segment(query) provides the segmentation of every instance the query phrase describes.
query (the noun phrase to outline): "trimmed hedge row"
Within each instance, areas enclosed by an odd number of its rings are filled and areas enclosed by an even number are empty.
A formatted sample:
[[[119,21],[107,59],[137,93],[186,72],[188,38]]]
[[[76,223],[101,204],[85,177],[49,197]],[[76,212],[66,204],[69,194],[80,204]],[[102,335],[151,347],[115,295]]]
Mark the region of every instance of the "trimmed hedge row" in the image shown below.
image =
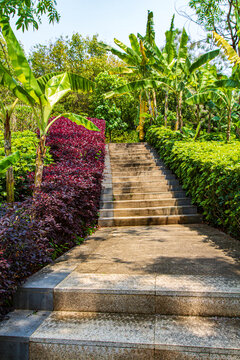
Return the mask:
[[[15,205],[14,209],[6,209],[6,213],[0,220],[0,313],[6,311],[6,305],[10,305],[11,297],[17,286],[28,276],[76,244],[81,242],[83,237],[88,233],[90,227],[93,227],[97,220],[104,164],[105,150],[105,122],[97,119],[90,119],[101,129],[100,133],[87,130],[64,118],[59,118],[51,128],[47,141],[50,151],[55,163],[44,168],[44,175],[41,190],[36,199],[31,198]],[[33,183],[33,173],[29,173],[29,182]]]
[[[182,140],[181,134],[162,127],[153,127],[148,130],[146,137],[147,141],[157,150],[159,155],[169,167],[177,176],[181,180],[183,187],[192,198],[194,203],[199,206],[202,210],[206,220],[213,225],[221,228],[239,238],[240,234],[240,142],[236,142],[229,144],[223,142],[211,141],[208,142],[204,141]]]

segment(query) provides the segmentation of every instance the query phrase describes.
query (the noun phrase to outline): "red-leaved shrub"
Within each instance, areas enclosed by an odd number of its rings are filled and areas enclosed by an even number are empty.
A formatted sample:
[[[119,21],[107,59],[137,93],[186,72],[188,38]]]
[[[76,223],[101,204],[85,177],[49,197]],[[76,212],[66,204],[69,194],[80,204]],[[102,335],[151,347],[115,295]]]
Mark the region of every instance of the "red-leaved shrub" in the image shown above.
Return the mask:
[[[88,228],[96,223],[98,213],[104,164],[105,148],[105,121],[96,119],[90,119],[102,131],[96,132],[87,130],[65,118],[59,118],[51,127],[47,140],[47,144],[54,159],[55,163],[45,168],[41,190],[34,200],[29,199],[11,209],[7,210],[5,215],[0,218],[0,312],[7,299],[9,299],[16,288],[24,279],[44,264],[50,261],[52,252],[57,250],[58,255],[62,251],[74,246],[76,239],[85,235]],[[33,184],[33,173],[28,175],[30,184]]]

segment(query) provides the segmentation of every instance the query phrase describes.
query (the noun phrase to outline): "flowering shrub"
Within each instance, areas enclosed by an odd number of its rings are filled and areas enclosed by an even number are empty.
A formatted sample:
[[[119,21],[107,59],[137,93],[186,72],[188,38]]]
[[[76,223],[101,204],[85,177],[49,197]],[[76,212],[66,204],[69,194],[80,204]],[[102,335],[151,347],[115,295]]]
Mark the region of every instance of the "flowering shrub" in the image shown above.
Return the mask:
[[[97,119],[91,119],[102,132],[89,131],[65,118],[59,118],[50,129],[47,144],[50,148],[50,152],[55,163],[45,168],[42,186],[35,199],[29,199],[20,204],[16,205],[14,209],[8,209],[5,214],[0,220],[0,311],[3,310],[3,305],[10,299],[13,292],[16,288],[25,278],[48,262],[57,255],[75,245],[78,239],[85,236],[89,228],[96,223],[98,212],[101,189],[101,183],[104,166],[105,146],[105,122]],[[28,175],[30,183],[33,183],[34,173]]]

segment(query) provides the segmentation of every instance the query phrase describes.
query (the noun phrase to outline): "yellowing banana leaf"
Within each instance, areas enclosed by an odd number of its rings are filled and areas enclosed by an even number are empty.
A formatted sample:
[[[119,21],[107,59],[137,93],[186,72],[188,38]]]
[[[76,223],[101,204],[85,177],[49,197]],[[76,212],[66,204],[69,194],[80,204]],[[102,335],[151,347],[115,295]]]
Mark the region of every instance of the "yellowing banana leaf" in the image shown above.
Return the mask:
[[[228,59],[231,63],[240,65],[240,58],[236,52],[228,42],[222,37],[214,31],[213,32],[213,37],[218,46],[222,48]]]

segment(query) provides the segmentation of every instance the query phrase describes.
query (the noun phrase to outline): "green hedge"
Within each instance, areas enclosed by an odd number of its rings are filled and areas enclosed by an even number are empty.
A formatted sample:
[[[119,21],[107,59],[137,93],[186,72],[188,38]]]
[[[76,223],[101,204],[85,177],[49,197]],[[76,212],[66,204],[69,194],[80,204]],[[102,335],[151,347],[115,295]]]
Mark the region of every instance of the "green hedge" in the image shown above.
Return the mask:
[[[15,187],[15,197],[16,201],[20,200],[21,195],[25,196],[29,190],[26,177],[27,173],[35,170],[36,147],[38,142],[37,136],[34,132],[30,131],[25,131],[21,132],[12,132],[12,152],[19,150],[20,154],[20,159],[18,163],[14,165]],[[0,175],[0,202],[6,200],[6,192],[5,175]],[[0,132],[0,159],[4,157],[4,141],[3,134],[4,133]],[[53,162],[48,150],[47,151],[45,164],[49,164]]]
[[[202,209],[205,219],[213,225],[224,229],[235,236],[240,236],[240,142],[236,142],[228,144],[216,141],[203,141],[183,140],[182,135],[178,132],[174,132],[168,129],[161,127],[151,127],[147,133],[146,138],[148,142],[155,148],[168,167],[175,173],[182,183],[183,187],[192,198],[194,203]]]

